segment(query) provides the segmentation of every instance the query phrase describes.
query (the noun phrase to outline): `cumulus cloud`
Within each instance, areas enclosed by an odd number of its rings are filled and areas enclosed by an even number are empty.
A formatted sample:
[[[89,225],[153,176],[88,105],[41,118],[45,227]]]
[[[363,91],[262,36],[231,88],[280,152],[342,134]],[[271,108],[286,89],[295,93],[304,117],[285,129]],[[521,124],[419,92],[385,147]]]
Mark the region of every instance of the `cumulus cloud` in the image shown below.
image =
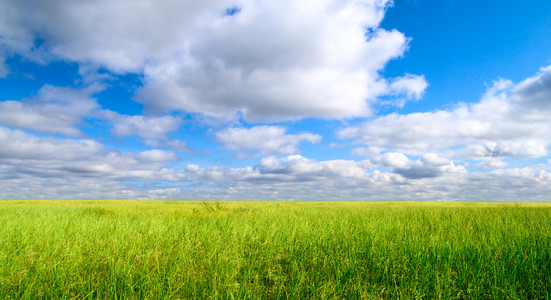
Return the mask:
[[[516,117],[529,122],[549,122],[551,111],[551,66],[542,68],[539,75],[537,76],[529,78],[512,88],[511,96],[513,100],[512,104],[517,110]]]
[[[286,184],[302,182],[307,182],[354,180],[361,180],[369,178],[370,174],[368,172],[374,166],[368,161],[359,162],[344,160],[339,160],[319,161],[306,158],[300,155],[292,155],[283,157],[265,157],[257,164],[251,167],[237,168],[224,168],[219,166],[204,168],[194,164],[189,164],[185,169],[188,180],[197,180],[199,185],[209,183],[213,183],[214,185],[227,186],[252,184],[250,186],[259,185],[278,186],[282,184]]]
[[[395,169],[395,172],[401,175],[410,179],[431,178],[442,176],[446,173],[461,173],[466,172],[465,168],[461,166],[456,167],[453,162],[447,159],[440,157],[433,153],[429,153],[422,156],[419,160],[415,161],[406,167],[399,167]]]
[[[335,118],[371,115],[370,105],[380,95],[397,92],[406,96],[417,93],[404,84],[401,89],[391,90],[385,79],[377,75],[389,59],[401,56],[407,45],[407,39],[398,31],[387,31],[377,27],[384,13],[386,1],[341,2],[337,4],[329,2],[308,3],[300,1],[280,1],[269,4],[247,1],[240,6],[241,10],[238,14],[219,19],[202,29],[202,36],[191,39],[189,52],[181,59],[150,67],[145,70],[146,85],[137,98],[153,109],[161,110],[180,109],[221,118],[231,118],[239,111],[246,121],[274,121],[308,117]],[[374,30],[366,41],[366,26]],[[162,95],[163,101],[156,101],[157,95]]]
[[[397,153],[389,152],[371,159],[372,162],[386,167],[399,168],[407,168],[410,164],[411,166],[411,162],[408,157],[401,153]]]
[[[408,101],[421,99],[428,84],[423,75],[408,74],[386,79],[381,71],[389,61],[400,57],[407,51],[409,39],[397,30],[380,28],[380,24],[391,1],[384,0],[270,1],[241,0],[201,1],[143,0],[53,1],[0,0],[0,78],[8,76],[11,61],[19,59],[40,64],[59,61],[77,64],[84,88],[44,86],[36,96],[23,100],[3,99],[0,104],[0,198],[137,198],[160,199],[356,199],[551,200],[550,162],[533,167],[505,169],[511,159],[532,159],[546,157],[551,140],[551,67],[543,68],[540,73],[517,84],[507,80],[498,80],[478,102],[432,112],[373,116],[371,107],[376,104],[402,106]],[[262,156],[255,165],[236,168],[190,164],[182,170],[179,156],[171,151],[158,149],[135,152],[116,151],[91,138],[84,138],[79,126],[88,121],[106,122],[115,137],[135,136],[149,147],[192,152],[185,142],[169,138],[183,126],[174,110],[224,121],[236,118],[262,123],[311,117],[325,119],[367,117],[362,124],[350,126],[339,131],[338,136],[358,145],[353,154],[370,157],[365,160],[317,160],[298,155],[302,143],[318,143],[322,137],[312,133],[288,133],[284,126],[254,126],[250,128],[228,128],[213,134],[225,149]],[[145,105],[145,110],[158,115],[125,115],[101,109],[93,96],[105,87],[97,84],[127,73],[136,73],[143,83],[134,98]],[[467,171],[470,163],[483,172]]]
[[[153,147],[164,147],[179,151],[193,152],[184,141],[170,139],[168,133],[178,130],[182,123],[181,119],[170,115],[158,116],[126,115],[107,110],[102,110],[93,95],[102,91],[105,86],[98,84],[91,84],[90,86],[82,88],[59,87],[48,85],[43,86],[35,97],[19,100],[10,100],[0,101],[0,125],[29,130],[35,132],[72,137],[80,137],[84,136],[79,127],[88,119],[97,119],[109,122],[112,126],[111,134],[120,137],[127,136],[137,136],[147,145]]]
[[[526,200],[538,201],[551,200],[545,196],[551,194],[551,174],[548,170],[551,166],[532,168],[498,170],[487,173],[470,173],[459,167],[455,167],[449,160],[433,155],[427,155],[417,160],[406,160],[398,154],[386,155],[386,165],[396,168],[388,172],[379,170],[380,164],[367,160],[362,161],[338,160],[319,161],[298,155],[262,158],[256,165],[250,167],[232,168],[216,166],[206,167],[190,164],[184,170],[173,167],[180,159],[173,153],[161,150],[153,150],[134,153],[114,151],[93,140],[83,139],[66,139],[38,137],[22,131],[0,127],[0,168],[0,198],[118,198],[151,199],[320,199],[342,200],[355,199],[388,200],[406,199],[415,200],[482,200],[493,199],[497,201]]]
[[[366,153],[366,149],[378,149],[382,151],[395,151],[410,155],[422,155],[429,151],[437,151],[455,159],[485,160],[491,158],[508,158],[526,159],[542,157],[547,155],[551,137],[551,118],[549,102],[551,98],[551,67],[541,69],[540,73],[517,84],[504,80],[496,81],[479,102],[471,104],[460,104],[449,110],[401,115],[396,113],[375,118],[358,125],[348,127],[338,131],[338,136],[343,139],[353,139],[357,144],[365,145],[354,152],[358,154]],[[486,164],[485,166],[497,166],[500,164]]]
[[[383,95],[398,95],[402,102],[410,98],[418,98],[426,86],[425,77],[413,75],[389,79],[381,77],[379,72],[389,60],[400,57],[407,48],[408,39],[399,31],[382,29],[379,25],[391,0],[337,1],[284,1],[260,2],[252,0],[229,1],[156,1],[78,1],[58,0],[43,2],[10,0],[2,2],[2,17],[0,23],[0,43],[9,55],[16,53],[34,61],[60,59],[77,62],[86,68],[103,68],[116,73],[143,73],[144,87],[136,96],[149,111],[162,112],[179,110],[228,120],[239,115],[248,121],[271,121],[295,119],[307,117],[332,118],[367,116],[371,114],[370,105]],[[236,8],[231,15],[226,13],[229,8]]]
[[[0,101],[0,124],[16,128],[26,129],[38,132],[68,136],[81,136],[81,132],[76,125],[82,123],[82,118],[88,115],[95,110],[99,109],[96,99],[91,96],[104,88],[99,85],[95,85],[82,89],[55,87],[50,85],[46,85],[40,89],[37,96],[32,98],[21,101],[5,100],[7,101]]]
[[[524,169],[501,170],[488,173],[467,173],[451,174],[433,178],[408,179],[396,173],[375,171],[365,173],[362,178],[346,177],[311,176],[307,178],[299,176],[275,174],[262,174],[253,168],[243,168],[233,169],[217,167],[203,168],[197,166],[197,171],[164,169],[156,171],[128,171],[128,176],[120,180],[107,179],[97,176],[76,176],[64,178],[59,176],[44,177],[27,174],[18,174],[16,178],[8,172],[2,172],[0,176],[2,183],[1,198],[97,198],[156,199],[254,200],[277,199],[326,200],[426,200],[492,201],[549,201],[551,192],[551,173],[547,171]],[[165,181],[161,184],[156,181],[140,181],[139,185],[132,184],[132,180],[138,180],[150,177],[158,177]],[[12,168],[0,165],[1,171],[12,171]]]
[[[408,96],[409,98],[418,99],[421,97],[428,85],[423,74],[423,76],[414,75],[410,74],[405,74],[407,75],[403,77],[399,77],[393,80],[390,85],[390,90],[399,95],[404,94]]]
[[[185,141],[170,138],[168,134],[176,131],[180,128],[183,122],[181,118],[169,115],[159,116],[124,115],[109,111],[104,111],[100,114],[103,119],[109,120],[112,125],[111,133],[115,136],[123,137],[126,136],[137,136],[148,146],[161,148],[165,147],[175,151],[195,153],[195,151],[189,147]]]
[[[369,157],[379,155],[382,151],[383,149],[376,147],[359,147],[352,150],[351,149],[351,154],[355,156],[367,156]],[[334,143],[334,145],[338,145],[339,144]]]
[[[19,130],[13,130],[0,126],[0,143],[4,146],[0,147],[0,165],[9,169],[12,174],[25,177],[30,174],[34,177],[55,177],[70,178],[75,176],[96,177],[106,179],[134,179],[151,180],[155,179],[162,180],[163,176],[156,177],[169,163],[180,159],[173,153],[161,150],[152,150],[135,153],[123,153],[109,149],[96,141],[89,139],[64,139],[48,137],[38,137]]]
[[[43,53],[48,53],[50,59],[57,57],[82,63],[91,63],[119,73],[141,71],[147,59],[158,59],[178,49],[181,37],[191,30],[192,24],[203,18],[204,12],[224,4],[213,1],[165,1],[153,3],[149,1],[82,1],[54,0],[47,3],[34,1],[2,1],[2,17],[0,23],[0,41],[6,46],[7,50],[35,60],[45,59]],[[38,38],[43,41],[39,46],[34,43]]]
[[[39,138],[19,130],[11,130],[4,127],[0,127],[0,139],[2,146],[0,149],[0,157],[3,159],[19,159],[46,160],[55,159],[60,156],[68,160],[91,156],[91,155],[100,151],[101,146],[93,140],[88,139],[80,140],[68,140],[52,138]]]
[[[305,180],[313,180],[321,178],[365,178],[367,175],[366,171],[370,170],[372,166],[371,162],[365,161],[359,162],[343,160],[333,160],[321,162],[303,157],[299,155],[286,156],[288,157],[279,158],[269,157],[262,159],[255,169],[264,175],[270,175],[289,176],[296,180],[304,181]]]
[[[166,139],[169,132],[176,131],[181,125],[181,120],[175,117],[167,115],[159,117],[148,117],[140,115],[124,115],[116,114],[113,120],[113,126],[112,133],[117,136],[138,136],[146,140]]]
[[[0,53],[4,58],[16,53],[20,53],[23,55],[29,56],[32,51],[34,40],[32,31],[33,30],[24,25],[24,20],[25,16],[23,8],[18,6],[23,3],[18,3],[15,1],[2,1],[0,4]]]
[[[498,159],[488,159],[476,164],[476,167],[481,170],[494,169],[502,169],[507,167],[508,165],[508,163]]]
[[[229,128],[216,133],[215,136],[216,141],[223,143],[225,149],[236,151],[258,151],[259,155],[276,154],[293,154],[299,152],[298,145],[303,142],[316,143],[320,142],[322,138],[320,135],[308,133],[294,134],[286,134],[287,128],[279,126],[258,126],[250,128]]]
[[[419,100],[422,96],[428,86],[428,84],[424,76],[425,75],[418,76],[420,75],[406,74],[405,76],[392,79],[388,84],[387,90],[389,91],[388,94],[395,97],[379,102],[380,104],[387,105],[392,105],[398,107],[403,107],[408,101],[413,100]]]
[[[490,141],[483,144],[470,145],[465,147],[460,153],[464,156],[479,160],[483,160],[487,158],[496,158],[511,157],[523,159],[538,158],[546,155],[548,143],[542,140],[536,140],[524,139],[521,141],[502,141],[498,142]]]
[[[428,153],[423,155],[417,160],[412,160],[402,153],[389,152],[374,157],[370,160],[374,165],[378,165],[390,168],[392,168],[394,172],[410,179],[431,178],[442,176],[446,173],[457,173],[466,172],[463,166],[456,167],[451,160],[441,157],[433,153]]]

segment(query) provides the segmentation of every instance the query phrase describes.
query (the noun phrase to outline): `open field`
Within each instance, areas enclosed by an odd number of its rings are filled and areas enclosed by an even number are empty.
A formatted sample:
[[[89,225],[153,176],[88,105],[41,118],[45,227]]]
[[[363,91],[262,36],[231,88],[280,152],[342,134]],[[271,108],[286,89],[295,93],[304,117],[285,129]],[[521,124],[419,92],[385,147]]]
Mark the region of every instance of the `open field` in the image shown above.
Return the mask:
[[[551,290],[551,204],[514,204],[378,202],[345,203],[339,202],[189,202],[145,201],[0,201],[0,298],[177,298],[410,298],[548,298]]]

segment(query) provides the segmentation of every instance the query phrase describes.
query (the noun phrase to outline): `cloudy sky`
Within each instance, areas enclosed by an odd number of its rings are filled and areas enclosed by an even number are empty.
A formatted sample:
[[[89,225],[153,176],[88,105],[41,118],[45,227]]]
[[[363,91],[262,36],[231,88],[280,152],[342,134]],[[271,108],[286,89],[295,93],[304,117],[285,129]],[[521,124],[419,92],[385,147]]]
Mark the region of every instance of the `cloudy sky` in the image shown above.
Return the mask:
[[[392,200],[551,201],[551,2],[547,0],[520,1],[430,0],[212,0],[190,1],[166,0],[49,0],[1,0],[0,5],[0,199],[44,198],[215,199]]]

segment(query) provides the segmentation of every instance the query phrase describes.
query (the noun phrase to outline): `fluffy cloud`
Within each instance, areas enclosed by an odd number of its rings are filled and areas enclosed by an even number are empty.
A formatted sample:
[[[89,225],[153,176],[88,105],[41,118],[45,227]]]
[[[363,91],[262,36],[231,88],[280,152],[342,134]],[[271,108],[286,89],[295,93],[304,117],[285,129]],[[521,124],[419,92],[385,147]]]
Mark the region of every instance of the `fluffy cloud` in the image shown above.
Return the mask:
[[[78,65],[82,88],[44,86],[35,97],[18,101],[2,99],[0,106],[0,198],[138,198],[161,199],[356,199],[551,200],[550,162],[531,167],[504,169],[512,159],[529,159],[546,157],[551,140],[551,67],[543,68],[539,74],[518,84],[505,80],[498,80],[477,103],[459,105],[448,110],[402,115],[372,116],[371,106],[375,104],[402,106],[408,101],[420,99],[428,85],[424,76],[411,74],[390,78],[383,77],[383,68],[390,60],[401,57],[408,48],[408,38],[398,31],[380,28],[380,24],[391,1],[385,0],[262,1],[250,0],[193,1],[147,0],[50,1],[0,0],[0,78],[8,76],[12,62],[20,59],[41,64],[60,61]],[[342,160],[321,161],[298,155],[301,143],[319,143],[321,136],[310,133],[289,133],[283,126],[258,126],[250,128],[229,128],[215,133],[215,138],[225,149],[262,156],[255,165],[236,168],[217,166],[207,167],[191,164],[182,169],[180,159],[175,153],[159,149],[137,152],[123,152],[112,149],[91,138],[84,138],[79,126],[87,122],[110,126],[112,135],[118,137],[135,136],[149,147],[191,152],[184,141],[170,139],[171,133],[178,131],[183,122],[173,110],[187,112],[189,116],[226,121],[235,118],[261,123],[310,117],[323,119],[369,117],[364,123],[339,130],[338,136],[357,144],[354,154],[370,157],[364,161]],[[101,109],[94,97],[109,80],[126,73],[136,73],[143,84],[133,99],[143,103],[149,115],[125,115]],[[469,165],[484,171],[473,172]]]
[[[13,101],[9,100],[0,102],[0,124],[12,127],[32,130],[38,132],[68,136],[81,136],[81,131],[75,126],[82,122],[82,118],[88,115],[95,110],[99,109],[96,99],[91,96],[104,88],[98,85],[94,85],[84,89],[77,89],[57,87],[47,85],[40,89],[37,96],[33,98],[20,101]]]
[[[466,171],[462,166],[456,167],[453,162],[448,159],[439,156],[433,153],[428,153],[421,156],[420,159],[414,161],[409,159],[407,156],[401,153],[389,152],[373,157],[370,161],[375,165],[379,165],[384,167],[393,168],[394,172],[410,179],[431,178],[438,177],[448,173],[461,173]]]
[[[3,146],[0,150],[0,163],[6,166],[10,166],[14,170],[13,174],[31,173],[43,178],[67,172],[64,177],[69,177],[79,174],[91,175],[90,173],[103,176],[108,175],[115,178],[127,178],[129,170],[138,171],[151,171],[159,169],[167,165],[167,162],[180,159],[174,153],[158,150],[152,150],[135,153],[122,153],[108,149],[94,140],[86,139],[66,139],[38,137],[19,130],[11,130],[0,126],[0,142]]]
[[[394,173],[375,171],[364,173],[363,178],[347,177],[312,176],[306,177],[297,175],[263,174],[254,168],[231,169],[218,167],[204,168],[197,167],[195,171],[187,170],[177,171],[169,169],[163,169],[156,171],[128,171],[128,176],[120,180],[105,179],[98,176],[83,175],[63,178],[58,176],[44,177],[27,174],[11,175],[12,168],[0,165],[2,185],[0,197],[5,199],[22,198],[96,198],[150,199],[261,200],[267,199],[338,200],[419,200],[499,201],[549,201],[551,192],[551,172],[529,169],[515,169],[495,171],[488,173],[465,173],[445,175],[434,178],[409,179]],[[136,186],[132,181],[150,177],[158,177],[165,181],[160,184],[154,180],[142,181]]]
[[[182,119],[174,116],[167,115],[155,117],[156,116],[128,115],[123,115],[110,111],[104,111],[100,114],[103,118],[109,120],[113,126],[111,133],[116,136],[137,136],[142,139],[145,145],[160,148],[166,147],[176,151],[193,153],[195,151],[188,147],[186,142],[179,140],[169,138],[168,133],[177,131],[182,124]]]
[[[309,133],[293,134],[286,134],[286,128],[278,126],[257,126],[250,128],[229,128],[216,133],[216,140],[224,144],[225,149],[236,151],[248,151],[253,150],[258,151],[260,155],[273,154],[293,154],[298,152],[298,145],[303,142],[318,143],[323,138],[319,135]]]
[[[411,74],[407,74],[404,76],[395,78],[389,83],[387,88],[389,95],[395,95],[394,99],[387,100],[381,101],[381,104],[392,105],[398,107],[403,107],[407,101],[412,100],[419,100],[428,86],[424,76],[413,75]]]
[[[359,125],[341,129],[337,135],[343,139],[354,139],[356,143],[367,146],[355,150],[355,154],[373,154],[367,150],[394,151],[411,155],[422,155],[428,151],[438,151],[446,156],[461,159],[483,160],[505,158],[531,159],[547,155],[551,137],[551,87],[551,67],[541,69],[540,73],[516,85],[509,81],[499,79],[487,92],[479,102],[471,104],[460,104],[455,109],[403,115],[394,114],[378,117]],[[502,166],[495,162],[480,167]]]
[[[205,12],[225,4],[212,1],[164,1],[160,2],[140,1],[84,1],[54,0],[47,3],[38,1],[10,1],[1,2],[0,35],[0,42],[6,46],[6,51],[20,54],[35,60],[53,59],[57,57],[82,63],[89,63],[105,67],[115,72],[140,72],[147,59],[159,59],[178,49],[183,37],[191,30],[194,23],[202,19]],[[41,45],[35,45],[36,38],[42,40]]]
[[[408,157],[401,153],[400,153],[389,152],[382,155],[372,158],[371,160],[373,163],[381,165],[386,167],[399,168],[406,168],[411,165],[411,162]]]
[[[542,69],[539,75],[528,79],[522,82],[512,89],[513,97],[515,102],[515,106],[522,109],[522,112],[530,112],[533,114],[519,114],[525,118],[528,118],[532,120],[538,120],[549,121],[550,117],[549,114],[551,111],[551,101],[548,100],[551,98],[551,66]]]
[[[379,25],[390,2],[386,0],[338,1],[274,1],[270,2],[249,0],[231,1],[124,1],[78,1],[58,0],[43,2],[8,0],[1,3],[0,46],[7,55],[18,54],[37,62],[58,59],[74,61],[88,68],[101,67],[116,73],[132,72],[143,74],[144,86],[137,98],[151,111],[181,110],[229,120],[239,114],[247,121],[287,120],[306,117],[335,118],[371,115],[370,105],[381,95],[396,95],[401,103],[410,98],[418,98],[426,86],[424,76],[409,75],[392,79],[383,78],[378,74],[388,61],[401,56],[407,48],[408,39],[399,31],[381,29]],[[232,14],[225,13],[229,8],[235,8]]]
[[[410,98],[419,99],[422,95],[428,85],[424,77],[425,76],[419,76],[410,74],[406,74],[406,76],[397,78],[392,81],[390,85],[390,90],[399,95],[404,94]]]
[[[335,118],[371,115],[369,104],[381,95],[398,93],[406,97],[419,94],[419,85],[404,84],[393,87],[377,74],[388,60],[402,55],[407,45],[407,39],[398,31],[386,31],[377,27],[383,15],[386,3],[380,1],[342,2],[338,5],[330,2],[279,1],[268,4],[250,1],[244,1],[238,14],[221,18],[201,29],[201,35],[191,39],[188,52],[178,60],[145,68],[146,86],[139,95],[139,99],[153,109],[162,110],[181,109],[221,118],[229,118],[240,112],[246,121],[274,121],[306,117]],[[366,41],[365,27],[373,30]],[[424,82],[424,77],[411,77]],[[156,101],[159,94],[164,101]]]
[[[502,169],[508,166],[508,163],[505,162],[498,159],[488,159],[476,164],[476,167],[481,170],[494,169]]]
[[[72,137],[83,137],[82,133],[78,126],[84,123],[88,119],[96,119],[109,122],[112,127],[111,133],[115,136],[138,136],[147,145],[153,147],[165,147],[179,151],[193,152],[184,141],[169,139],[167,134],[178,130],[182,123],[181,119],[170,115],[158,116],[126,115],[107,110],[102,110],[93,95],[104,90],[104,85],[92,84],[84,88],[76,88],[58,87],[47,85],[41,88],[36,97],[20,100],[10,100],[0,101],[0,125],[29,130],[35,132]]]
[[[376,165],[369,161],[356,162],[343,160],[317,161],[296,155],[280,158],[266,158],[254,167],[234,169],[216,167],[202,168],[196,165],[189,165],[186,170],[188,179],[196,182],[192,191],[169,191],[175,195],[183,192],[189,195],[202,195],[198,198],[229,199],[321,199],[344,200],[352,199],[389,200],[452,200],[475,201],[491,199],[497,201],[548,201],[551,190],[551,172],[537,168],[499,170],[487,173],[469,173],[463,168],[454,166],[447,160],[431,155],[412,162],[407,172],[403,170],[396,172],[383,172],[376,169]],[[399,172],[408,173],[404,177]],[[439,176],[433,176],[436,171]]]
[[[463,173],[467,171],[462,167],[456,167],[453,162],[447,159],[439,157],[434,154],[430,153],[422,156],[419,160],[415,161],[406,167],[400,167],[395,169],[396,173],[410,179],[433,178],[441,176],[447,173]]]
[[[368,177],[367,171],[374,167],[367,161],[360,162],[341,160],[335,160],[319,162],[318,161],[305,158],[299,155],[293,155],[277,159],[273,157],[263,158],[255,168],[262,176],[271,175],[287,177],[292,177],[292,180],[301,181],[316,180],[322,178],[355,178],[359,179]]]
[[[113,119],[113,126],[112,133],[117,136],[138,136],[146,140],[166,139],[168,132],[176,131],[181,125],[181,120],[171,116],[151,117],[147,117],[139,115],[129,116],[131,115],[121,115],[117,114]]]
[[[474,200],[493,199],[497,201],[526,200],[538,201],[549,200],[545,195],[551,194],[551,180],[550,165],[533,168],[498,170],[487,173],[470,173],[446,160],[435,155],[427,155],[417,160],[406,160],[399,154],[388,155],[377,163],[370,160],[361,161],[339,160],[319,161],[295,155],[278,158],[272,157],[263,158],[255,166],[239,168],[213,167],[204,168],[191,164],[183,169],[174,168],[179,157],[168,151],[154,150],[133,153],[123,153],[109,149],[95,141],[83,139],[65,139],[37,137],[21,131],[0,127],[0,144],[6,146],[0,148],[0,198],[113,198],[156,199],[324,199],[342,200],[353,199],[389,200],[404,199],[419,200],[423,199]],[[396,169],[390,172],[378,170],[381,162]]]
[[[88,139],[82,140],[68,140],[52,138],[39,138],[19,130],[11,130],[4,127],[0,127],[0,144],[3,144],[0,148],[0,156],[2,159],[33,160],[53,160],[59,157],[69,160],[77,160],[80,158],[89,157],[100,151],[101,146],[97,142]]]

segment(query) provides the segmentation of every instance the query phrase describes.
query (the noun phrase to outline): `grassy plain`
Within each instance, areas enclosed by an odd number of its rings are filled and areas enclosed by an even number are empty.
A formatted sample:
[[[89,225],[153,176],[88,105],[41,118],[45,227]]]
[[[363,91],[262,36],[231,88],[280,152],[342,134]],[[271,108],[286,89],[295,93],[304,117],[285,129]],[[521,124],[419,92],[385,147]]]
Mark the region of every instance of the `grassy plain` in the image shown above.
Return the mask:
[[[241,299],[274,298],[320,299],[331,298],[460,298],[548,298],[551,291],[551,204],[507,204],[410,202],[245,202],[81,201],[0,201],[0,298],[236,298]]]

